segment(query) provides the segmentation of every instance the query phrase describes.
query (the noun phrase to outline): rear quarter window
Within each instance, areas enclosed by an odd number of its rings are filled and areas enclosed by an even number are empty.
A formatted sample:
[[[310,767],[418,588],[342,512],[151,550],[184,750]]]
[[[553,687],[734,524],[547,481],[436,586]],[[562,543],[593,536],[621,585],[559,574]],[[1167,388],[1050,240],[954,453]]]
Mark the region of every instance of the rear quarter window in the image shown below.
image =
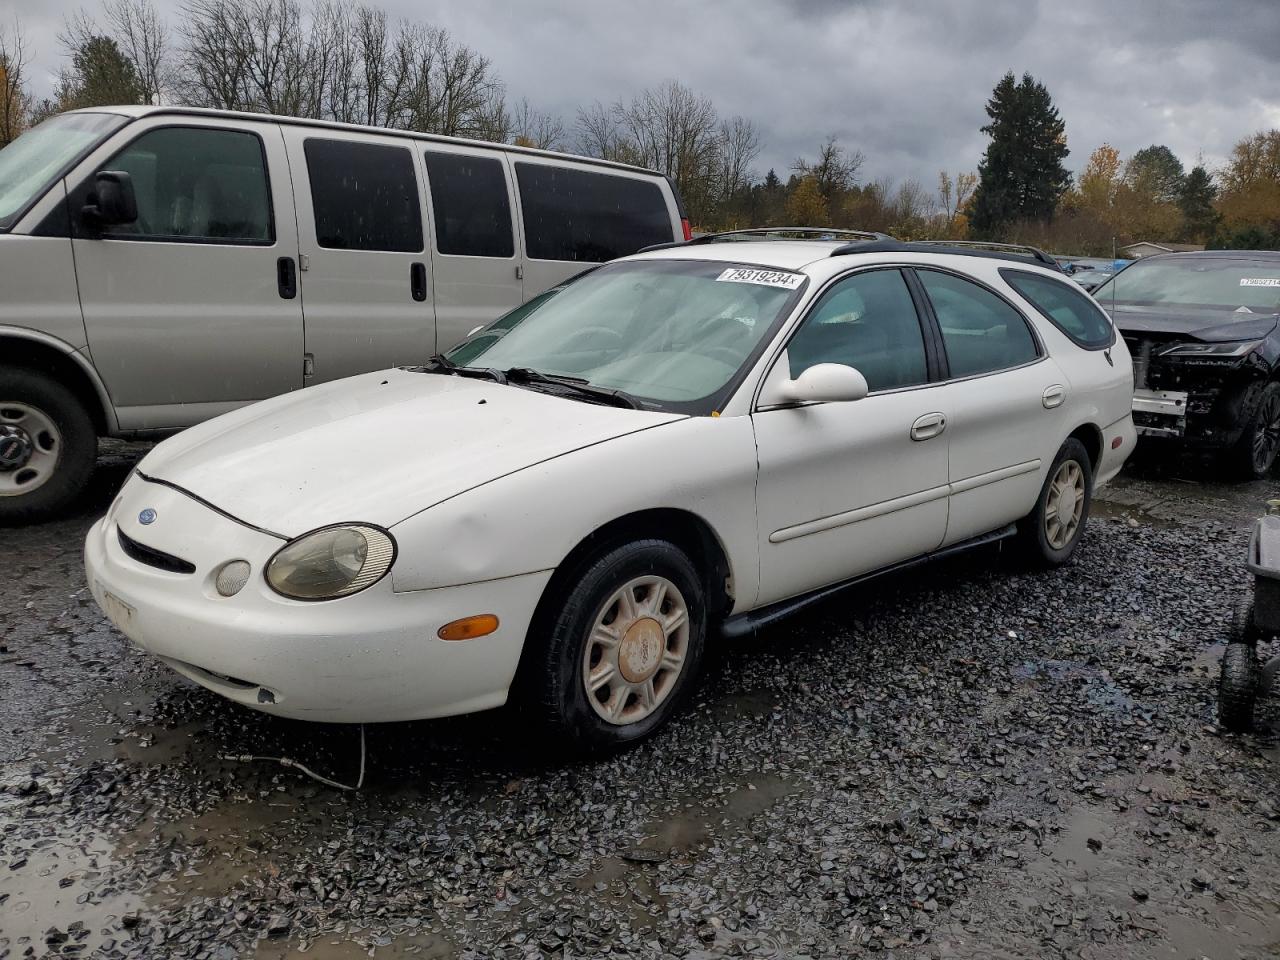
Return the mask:
[[[665,195],[655,181],[519,161],[515,163],[528,256],[533,259],[588,262],[602,262],[631,254],[649,245],[673,241],[674,235]]]
[[[1004,280],[1042,315],[1076,344],[1087,349],[1101,349],[1111,346],[1114,341],[1114,331],[1111,322],[1097,306],[1071,283],[1025,271],[1002,269],[1000,273]]]

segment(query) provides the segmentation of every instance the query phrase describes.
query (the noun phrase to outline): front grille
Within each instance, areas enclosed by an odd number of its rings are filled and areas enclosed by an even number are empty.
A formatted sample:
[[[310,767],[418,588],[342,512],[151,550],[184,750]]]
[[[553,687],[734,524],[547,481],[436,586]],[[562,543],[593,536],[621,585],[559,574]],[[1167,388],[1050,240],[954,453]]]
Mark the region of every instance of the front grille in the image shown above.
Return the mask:
[[[183,559],[140,543],[127,535],[121,529],[117,528],[119,544],[126,555],[138,562],[159,569],[180,574],[190,574],[196,571],[195,565]]]

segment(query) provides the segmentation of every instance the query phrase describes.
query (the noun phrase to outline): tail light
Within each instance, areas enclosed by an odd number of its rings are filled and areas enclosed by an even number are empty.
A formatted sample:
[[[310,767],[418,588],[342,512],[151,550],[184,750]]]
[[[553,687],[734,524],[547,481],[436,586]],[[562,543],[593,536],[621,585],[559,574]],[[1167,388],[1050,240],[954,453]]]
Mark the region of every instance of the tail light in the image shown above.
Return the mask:
[[[681,225],[683,233],[683,239],[687,242],[693,239],[690,222],[687,218],[681,218]]]

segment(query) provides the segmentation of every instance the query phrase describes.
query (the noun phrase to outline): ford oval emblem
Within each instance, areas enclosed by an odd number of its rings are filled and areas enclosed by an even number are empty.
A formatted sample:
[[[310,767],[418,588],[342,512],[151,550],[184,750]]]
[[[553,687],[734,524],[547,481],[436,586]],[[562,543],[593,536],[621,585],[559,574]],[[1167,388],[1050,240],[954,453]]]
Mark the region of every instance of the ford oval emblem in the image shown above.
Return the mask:
[[[155,510],[151,508],[145,508],[139,513],[138,518],[139,523],[143,525],[151,525],[157,518],[157,514]]]

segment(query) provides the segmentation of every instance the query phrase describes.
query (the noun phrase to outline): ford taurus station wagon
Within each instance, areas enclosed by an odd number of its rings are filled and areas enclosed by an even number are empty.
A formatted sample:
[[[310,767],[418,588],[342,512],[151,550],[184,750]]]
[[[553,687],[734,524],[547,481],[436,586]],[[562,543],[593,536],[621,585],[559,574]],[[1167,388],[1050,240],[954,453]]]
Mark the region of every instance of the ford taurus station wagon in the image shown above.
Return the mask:
[[[644,252],[600,267],[426,364],[353,377],[235,411],[163,442],[146,457],[86,540],[86,566],[93,595],[121,631],[183,675],[245,706],[290,717],[343,722],[393,721],[478,711],[518,698],[566,744],[605,750],[638,741],[668,720],[694,682],[709,635],[744,633],[842,585],[927,558],[1012,536],[1041,564],[1064,564],[1080,543],[1094,487],[1115,475],[1134,445],[1131,362],[1105,313],[1068,278],[1024,260],[891,242],[715,242],[715,238]]]

